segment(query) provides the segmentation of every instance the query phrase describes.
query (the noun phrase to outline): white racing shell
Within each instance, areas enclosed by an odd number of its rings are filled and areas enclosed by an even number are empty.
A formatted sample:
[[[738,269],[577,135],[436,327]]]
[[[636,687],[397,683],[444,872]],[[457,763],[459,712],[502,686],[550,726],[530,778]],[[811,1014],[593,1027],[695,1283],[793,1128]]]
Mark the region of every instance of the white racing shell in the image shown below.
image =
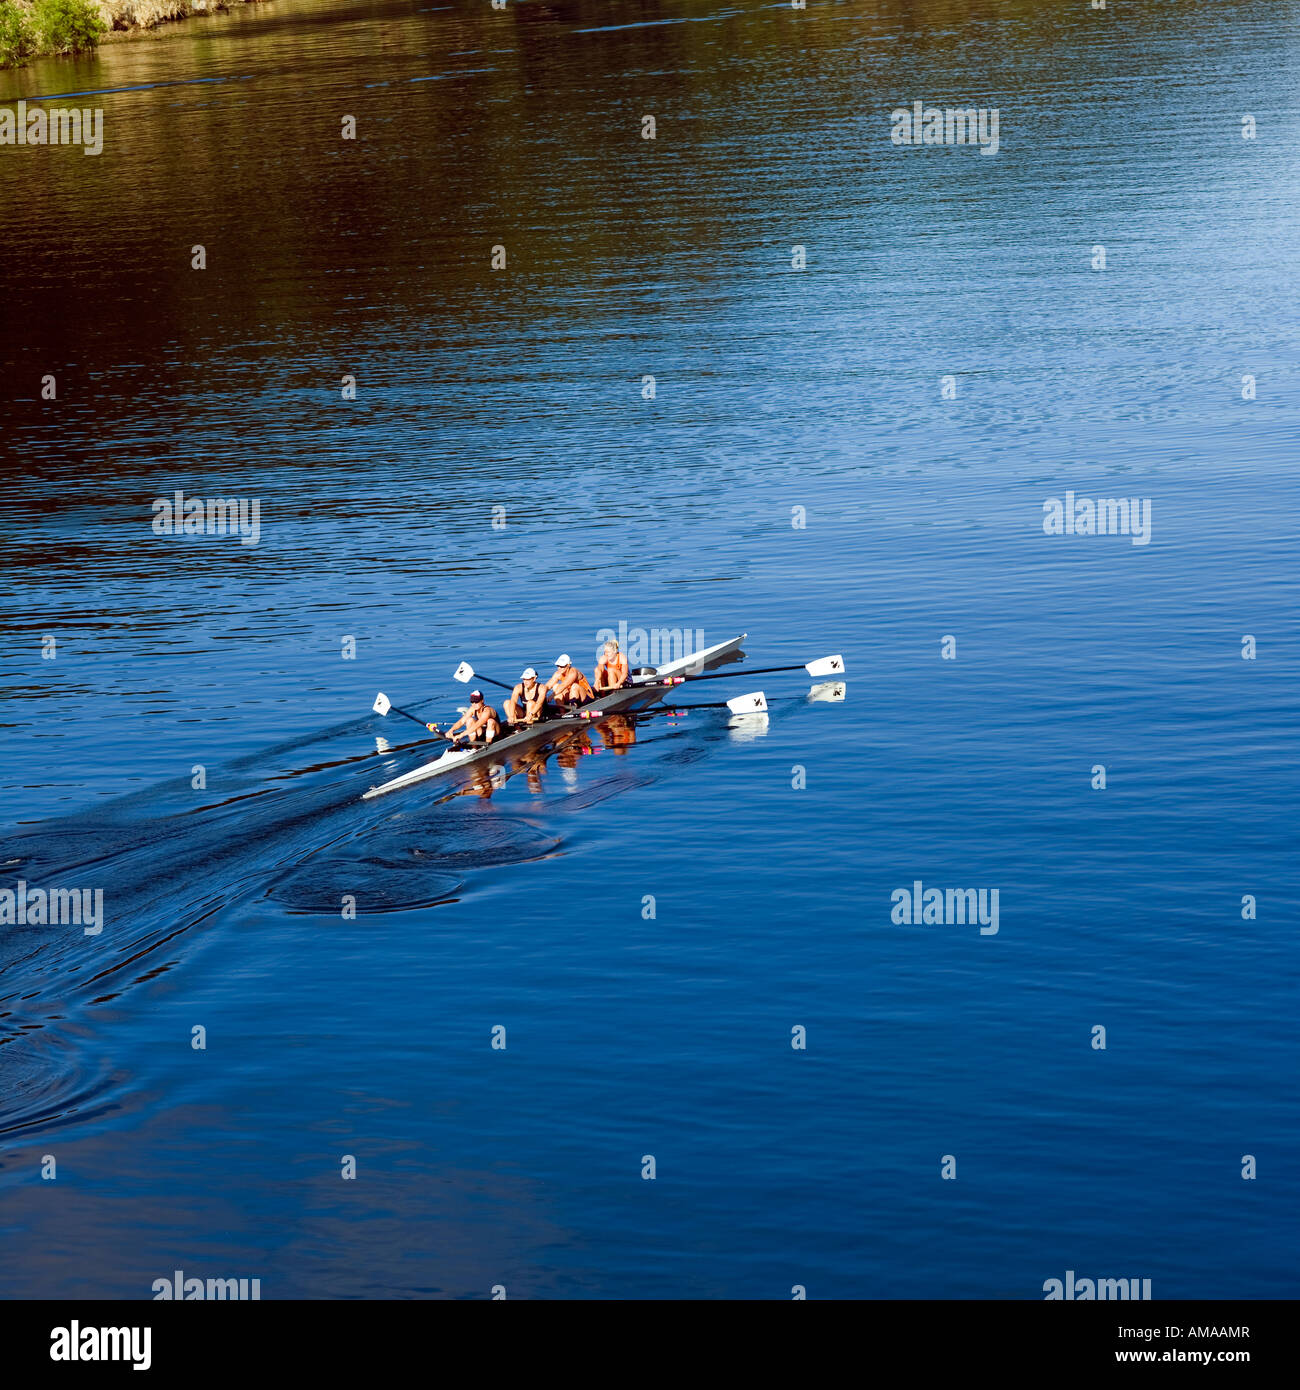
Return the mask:
[[[701,671],[727,657],[739,652],[746,633],[735,638],[657,668],[652,676],[632,676],[628,686],[593,699],[571,714],[544,721],[496,739],[492,744],[447,750],[438,758],[366,791],[361,799],[370,799],[438,776],[470,763],[498,756],[502,753],[568,729],[578,728],[599,714],[643,709],[660,701],[666,692],[654,683],[665,677]]]

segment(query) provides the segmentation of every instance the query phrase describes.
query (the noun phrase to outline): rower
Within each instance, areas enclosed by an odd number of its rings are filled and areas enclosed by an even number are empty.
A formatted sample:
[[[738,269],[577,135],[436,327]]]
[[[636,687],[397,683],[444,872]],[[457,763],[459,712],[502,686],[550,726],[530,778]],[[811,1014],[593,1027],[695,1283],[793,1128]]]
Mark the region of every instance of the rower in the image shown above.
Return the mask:
[[[621,688],[628,681],[629,671],[627,657],[621,653],[617,640],[611,639],[606,642],[594,673],[594,687],[597,694]]]
[[[491,744],[500,732],[500,717],[495,709],[485,704],[483,692],[476,690],[470,693],[470,705],[444,734],[454,745],[460,742],[459,732],[463,725],[463,734],[467,742],[472,745],[478,742],[481,734],[486,744]],[[429,731],[436,733],[441,732],[436,724],[427,724]]]
[[[555,662],[555,671],[546,686],[558,704],[568,706],[579,704],[593,698],[593,692],[583,673],[573,665],[568,654],[562,654]]]
[[[546,701],[547,687],[540,683],[535,669],[529,666],[523,672],[519,681],[513,689],[505,704],[505,717],[511,725],[526,722],[533,722],[541,713]]]

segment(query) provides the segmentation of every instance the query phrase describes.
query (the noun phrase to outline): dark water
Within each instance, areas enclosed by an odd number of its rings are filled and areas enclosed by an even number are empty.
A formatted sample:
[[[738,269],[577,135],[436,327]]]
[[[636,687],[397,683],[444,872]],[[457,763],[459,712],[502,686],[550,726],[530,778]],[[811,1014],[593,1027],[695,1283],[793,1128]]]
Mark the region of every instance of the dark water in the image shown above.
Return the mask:
[[[263,1296],[791,1296],[1039,1297],[1052,1276],[1150,1277],[1155,1297],[1296,1295],[1296,458],[1299,343],[1296,11],[1241,2],[1091,9],[1020,4],[579,4],[271,4],[0,76],[0,103],[70,94],[104,109],[104,153],[5,147],[0,162],[4,323],[0,882],[102,888],[106,929],[0,928],[0,1294],[145,1296],[169,1274],[261,1277]],[[568,650],[590,670],[600,628],[746,632],[752,666],[846,653],[847,700],[809,701],[807,681],[775,674],[701,686],[713,697],[766,688],[767,725],[734,725],[718,710],[640,722],[630,744],[589,734],[496,781],[438,783],[362,804],[363,789],[418,762],[407,731],[368,712],[376,690],[441,713],[455,706],[457,661],[503,677]],[[912,102],[999,108],[1000,150],[893,146],[889,112]],[[1066,493],[1150,499],[1151,539],[1044,535],[1043,501]],[[259,499],[260,539],[153,534],[152,502],[175,493]],[[891,923],[891,893],[914,883],[999,890],[1000,929]]]

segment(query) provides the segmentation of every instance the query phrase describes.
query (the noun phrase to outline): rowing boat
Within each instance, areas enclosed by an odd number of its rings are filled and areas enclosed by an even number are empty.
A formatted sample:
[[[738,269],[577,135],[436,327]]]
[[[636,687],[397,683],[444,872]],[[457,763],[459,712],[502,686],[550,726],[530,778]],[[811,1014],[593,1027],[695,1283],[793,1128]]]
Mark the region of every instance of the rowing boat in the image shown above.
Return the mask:
[[[738,654],[747,634],[742,635],[699,652],[631,676],[627,685],[592,700],[573,712],[516,730],[486,745],[447,750],[438,758],[363,793],[362,799],[370,799],[444,774],[473,763],[498,756],[507,751],[558,733],[580,727],[589,720],[609,713],[638,711],[659,702],[671,687],[662,683],[668,678],[704,671]]]

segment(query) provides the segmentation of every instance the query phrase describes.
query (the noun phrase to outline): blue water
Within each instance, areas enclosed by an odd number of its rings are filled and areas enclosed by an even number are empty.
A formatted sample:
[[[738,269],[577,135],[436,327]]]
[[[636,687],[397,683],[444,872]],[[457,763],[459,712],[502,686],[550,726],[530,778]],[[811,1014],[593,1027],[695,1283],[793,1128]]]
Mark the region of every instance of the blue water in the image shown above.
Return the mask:
[[[1038,1298],[1050,1277],[1149,1277],[1155,1297],[1295,1297],[1296,1191],[1296,392],[1300,390],[1294,13],[1224,2],[1051,15],[1032,6],[582,4],[549,7],[275,4],[0,75],[0,101],[102,91],[105,151],[8,150],[0,164],[5,313],[0,555],[0,882],[102,887],[106,929],[0,929],[0,1295],[144,1297],[171,1273],[262,1279],[263,1296],[750,1297]],[[417,729],[369,712],[375,692],[443,716],[463,697],[457,662],[504,680],[569,650],[589,671],[604,627],[748,635],[750,667],[846,655],[846,699],[814,700],[799,674],[743,675],[695,687],[690,702],[765,689],[765,723],[707,710],[643,719],[617,748],[594,732],[496,780],[452,779],[362,803],[364,789],[421,761]],[[1000,107],[999,153],[891,145],[889,111],[912,101]],[[153,535],[151,503],[175,492],[260,499],[261,539]],[[1043,502],[1066,493],[1150,499],[1152,537],[1044,535]],[[999,890],[999,928],[893,924],[890,895],[914,883]]]

